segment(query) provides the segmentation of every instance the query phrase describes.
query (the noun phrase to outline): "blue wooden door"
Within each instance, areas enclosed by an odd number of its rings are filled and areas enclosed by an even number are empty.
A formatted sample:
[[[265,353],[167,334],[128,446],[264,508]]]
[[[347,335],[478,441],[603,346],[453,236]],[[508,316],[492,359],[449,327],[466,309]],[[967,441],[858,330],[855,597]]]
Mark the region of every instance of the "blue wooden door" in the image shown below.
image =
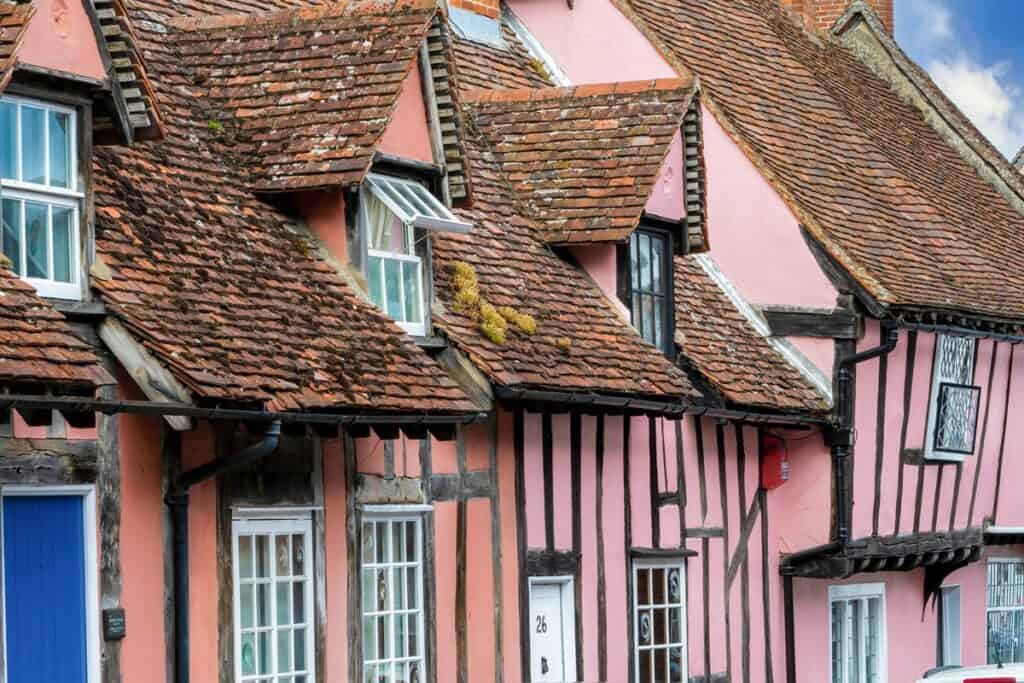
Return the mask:
[[[88,683],[83,497],[78,496],[8,496],[3,498],[4,629],[6,636],[6,683]]]

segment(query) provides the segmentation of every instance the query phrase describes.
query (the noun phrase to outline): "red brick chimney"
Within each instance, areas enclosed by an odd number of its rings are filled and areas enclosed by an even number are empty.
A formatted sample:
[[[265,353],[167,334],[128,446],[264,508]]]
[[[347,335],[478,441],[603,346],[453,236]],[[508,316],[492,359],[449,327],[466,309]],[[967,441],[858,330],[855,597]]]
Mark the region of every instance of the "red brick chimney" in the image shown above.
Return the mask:
[[[500,13],[500,0],[447,0],[450,7],[462,9],[493,19],[498,17]]]
[[[810,27],[825,31],[829,30],[854,0],[780,0],[780,2],[803,16]],[[877,14],[890,33],[893,31],[894,7],[895,0],[864,0]]]

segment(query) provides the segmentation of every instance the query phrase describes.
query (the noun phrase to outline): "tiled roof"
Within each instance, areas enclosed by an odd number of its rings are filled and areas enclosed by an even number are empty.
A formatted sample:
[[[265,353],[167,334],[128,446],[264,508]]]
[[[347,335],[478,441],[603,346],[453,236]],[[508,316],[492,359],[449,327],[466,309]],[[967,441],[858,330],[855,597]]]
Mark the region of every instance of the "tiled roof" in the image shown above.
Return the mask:
[[[836,39],[813,35],[778,9],[776,0],[629,0],[626,10],[670,52],[670,56],[693,70],[702,81],[709,107],[780,192],[813,237],[882,306],[958,312],[1024,320],[1024,218],[930,127],[918,109],[902,100]]]
[[[445,310],[436,321],[452,342],[495,383],[509,387],[640,395],[668,399],[699,397],[698,392],[683,373],[659,351],[642,340],[581,269],[561,259],[536,238],[538,226],[502,175],[498,159],[486,149],[479,136],[468,135],[470,173],[474,183],[473,207],[459,212],[475,226],[467,235],[439,235],[434,239],[435,291]],[[453,265],[461,260],[475,267],[481,296],[494,307],[509,306],[536,319],[536,332],[531,336],[510,327],[504,344],[497,344],[484,337],[475,318],[459,312],[452,280]]]
[[[514,31],[503,21],[502,28],[503,47],[481,43],[456,35],[453,41],[454,55],[458,71],[460,87],[464,89],[514,89],[551,87],[553,83],[543,64],[531,56]]]
[[[78,393],[90,393],[97,385],[112,384],[113,380],[102,367],[92,348],[73,333],[66,323],[63,316],[37,295],[31,286],[17,278],[4,264],[0,263],[0,385],[48,384]]]
[[[29,22],[35,10],[34,5],[12,3],[5,0],[0,0],[0,92],[6,87],[16,66],[17,56],[17,51],[22,41]]]
[[[529,90],[475,90],[464,94],[474,121],[520,198],[528,203],[541,223],[541,237],[549,243],[621,241],[635,229],[664,162],[674,135],[678,133],[694,92],[694,82],[682,79],[664,80]]]
[[[372,164],[374,149],[390,120],[407,73],[416,67],[416,54],[436,11],[432,0],[410,0],[393,4],[349,3],[280,11],[264,14],[177,18],[175,39],[192,76],[194,92],[210,124],[239,169],[250,173],[250,188],[261,193],[358,185]]]
[[[692,365],[732,404],[788,412],[820,412],[828,409],[827,403],[806,377],[778,352],[765,337],[758,333],[721,288],[709,275],[699,261],[709,256],[676,256],[674,261],[677,338],[681,334],[683,352]]]
[[[371,412],[455,412],[475,409],[444,371],[391,321],[359,297],[334,269],[323,262],[292,220],[256,198],[246,189],[247,178],[222,160],[205,112],[198,110],[188,68],[175,50],[183,41],[140,22],[136,24],[168,130],[165,141],[137,144],[130,149],[103,148],[96,152],[97,252],[102,265],[94,269],[93,281],[111,312],[202,401],[262,402],[273,409],[352,410]]]

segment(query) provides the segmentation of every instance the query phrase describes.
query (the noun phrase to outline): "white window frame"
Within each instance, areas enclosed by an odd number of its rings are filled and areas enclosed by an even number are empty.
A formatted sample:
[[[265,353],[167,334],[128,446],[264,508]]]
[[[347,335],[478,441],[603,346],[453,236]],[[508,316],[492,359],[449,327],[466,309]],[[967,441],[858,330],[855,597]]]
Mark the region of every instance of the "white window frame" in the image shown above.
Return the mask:
[[[69,155],[69,188],[25,182],[21,180],[0,178],[0,199],[8,198],[21,200],[21,218],[22,226],[20,262],[26,273],[22,279],[32,285],[41,296],[58,299],[80,300],[82,296],[81,286],[81,261],[80,224],[84,194],[78,187],[78,151],[79,145],[77,111],[72,107],[25,97],[2,95],[0,101],[18,105],[15,130],[17,173],[19,178],[23,177],[23,161],[21,127],[21,107],[26,106],[68,115],[69,119],[70,146]],[[71,272],[71,283],[66,283],[47,278],[27,278],[27,244],[24,229],[24,201],[72,209],[70,268]],[[48,212],[47,238],[48,256],[47,271],[52,275],[53,265],[52,232],[52,208]],[[47,182],[50,176],[49,125],[44,127],[44,166]]]
[[[865,624],[868,614],[866,604],[867,600],[876,598],[880,599],[879,616],[880,614],[878,653],[878,674],[877,683],[886,683],[888,673],[887,618],[885,590],[885,583],[870,583],[864,584],[829,586],[829,599],[828,608],[829,630],[828,636],[829,648],[828,669],[830,682],[832,673],[831,669],[833,657],[832,634],[834,625],[832,621],[832,607],[835,602],[842,602],[847,603],[858,600],[865,600],[864,612]],[[866,652],[865,644],[867,635],[867,628],[861,628],[861,653]],[[844,669],[843,683],[862,683],[862,681],[847,680],[849,672]],[[861,667],[861,678],[865,672]]]
[[[667,650],[680,647],[682,653],[683,681],[689,681],[688,646],[688,601],[685,557],[673,558],[635,558],[632,563],[632,611],[633,623],[632,646],[634,657],[634,672],[633,679],[635,683],[647,683],[640,680],[640,660],[639,613],[640,607],[637,595],[638,575],[640,570],[661,569],[680,569],[680,581],[681,605],[676,607],[666,603],[662,609],[680,609],[680,626],[682,639],[680,643],[670,643],[645,647],[644,650]],[[645,608],[657,608],[657,605],[652,605]]]
[[[961,336],[935,334],[935,349],[930,388],[926,435],[923,452],[926,460],[962,462],[967,454],[935,449],[934,444],[937,425],[940,387],[944,383],[951,382],[960,384],[959,378],[945,377],[941,372],[940,346],[944,338]],[[969,354],[967,374],[973,378],[975,369],[974,365],[975,361],[977,340],[969,337],[963,337],[970,341],[972,348]],[[975,423],[975,436],[980,425]],[[977,438],[973,447],[977,448]]]
[[[304,534],[304,556],[303,579],[305,583],[303,612],[304,617],[306,660],[305,676],[308,683],[314,683],[316,679],[315,643],[317,635],[314,608],[315,575],[314,566],[312,518],[308,510],[282,509],[275,515],[271,509],[261,508],[250,514],[248,510],[240,509],[233,513],[232,524],[232,574],[234,662],[234,682],[239,683],[243,680],[242,663],[241,584],[239,554],[239,537],[246,535]],[[277,636],[278,632],[276,594],[277,579],[273,550],[271,546],[270,578],[271,592],[270,598],[272,655],[270,665],[272,674],[250,674],[246,678],[251,681],[266,679],[277,680]],[[256,617],[255,594],[254,590],[254,621]]]
[[[82,498],[83,512],[84,559],[85,577],[87,675],[89,683],[100,683],[101,668],[100,635],[100,608],[98,564],[98,535],[95,485],[44,486],[6,485],[0,488],[0,502],[6,497],[56,496],[72,496]],[[0,645],[3,649],[3,679],[6,679],[7,653],[6,614],[0,611]],[[5,562],[0,562],[0,593],[6,590]],[[0,557],[3,549],[3,507],[0,503]],[[0,607],[6,604],[6,599],[0,599]]]
[[[391,648],[392,658],[384,660],[390,663],[396,662],[394,639],[394,609],[382,612],[367,609],[367,605],[362,604],[363,572],[367,569],[393,568],[397,565],[394,561],[379,563],[366,563],[363,559],[363,525],[369,522],[415,522],[417,526],[416,551],[419,559],[418,563],[406,561],[400,566],[415,567],[419,576],[416,585],[418,596],[417,642],[419,646],[419,654],[413,657],[407,656],[401,659],[406,663],[419,661],[419,680],[424,683],[428,680],[428,645],[426,627],[426,561],[425,554],[426,514],[432,510],[432,506],[416,505],[367,505],[362,508],[359,522],[358,575],[360,607],[359,621],[362,638],[357,653],[359,665],[359,680],[364,680],[368,663],[365,658],[365,642],[366,634],[361,632],[364,618],[380,615],[392,615]],[[413,611],[408,609],[408,599],[406,599],[406,613]],[[372,660],[376,663],[383,660]]]
[[[563,640],[562,645],[562,653],[571,655],[564,658],[564,677],[568,682],[577,680],[576,673],[575,610],[575,587],[574,577],[570,575],[559,575],[557,576],[534,576],[528,577],[528,610],[532,609],[533,587],[540,585],[556,585],[560,586]],[[534,630],[530,628],[531,635]]]
[[[1017,607],[990,607],[988,595],[990,588],[988,581],[988,573],[990,565],[1001,564],[1024,565],[1024,558],[1017,558],[1007,557],[1005,558],[989,558],[986,567],[986,599],[985,603],[986,641],[986,661],[990,650],[988,624],[989,620],[989,615],[994,612],[1024,612],[1024,605]],[[1014,662],[1004,661],[1003,664],[1016,663]],[[996,662],[988,662],[993,665]]]
[[[406,225],[427,230],[466,233],[470,231],[472,224],[460,220],[425,187],[418,182],[400,177],[372,173],[367,176],[367,188],[375,195]],[[409,192],[412,196],[405,195],[403,191]]]
[[[941,610],[942,617],[940,626],[941,648],[942,658],[941,665],[946,666],[961,665],[962,657],[962,624],[963,610],[961,585],[956,584],[943,586],[940,590]],[[950,608],[946,598],[955,592],[957,596],[957,608],[956,623],[957,629],[954,635],[950,630]]]

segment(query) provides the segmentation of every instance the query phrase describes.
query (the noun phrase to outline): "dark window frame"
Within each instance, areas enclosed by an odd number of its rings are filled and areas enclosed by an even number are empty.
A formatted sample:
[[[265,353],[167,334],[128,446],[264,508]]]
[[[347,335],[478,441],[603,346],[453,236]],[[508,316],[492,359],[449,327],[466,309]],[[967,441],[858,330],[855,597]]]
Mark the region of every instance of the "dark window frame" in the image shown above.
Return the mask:
[[[617,256],[618,266],[618,293],[620,300],[630,313],[630,318],[635,330],[642,336],[641,329],[633,318],[633,298],[635,294],[663,296],[665,305],[662,315],[663,342],[660,349],[668,358],[674,358],[676,352],[674,336],[675,330],[675,291],[674,274],[675,230],[668,224],[662,225],[661,222],[646,215],[628,241],[619,245]],[[638,234],[646,234],[663,240],[665,247],[662,254],[661,273],[664,295],[647,290],[639,290],[634,286],[631,247],[633,236]]]
[[[939,382],[935,421],[932,436],[932,449],[934,453],[949,453],[961,455],[974,455],[977,442],[978,423],[980,418],[980,402],[981,386],[952,382]],[[960,449],[953,447],[946,447],[939,443],[940,432],[946,411],[947,392],[954,390],[968,391],[973,397],[973,423],[971,429],[971,446],[967,449]]]

